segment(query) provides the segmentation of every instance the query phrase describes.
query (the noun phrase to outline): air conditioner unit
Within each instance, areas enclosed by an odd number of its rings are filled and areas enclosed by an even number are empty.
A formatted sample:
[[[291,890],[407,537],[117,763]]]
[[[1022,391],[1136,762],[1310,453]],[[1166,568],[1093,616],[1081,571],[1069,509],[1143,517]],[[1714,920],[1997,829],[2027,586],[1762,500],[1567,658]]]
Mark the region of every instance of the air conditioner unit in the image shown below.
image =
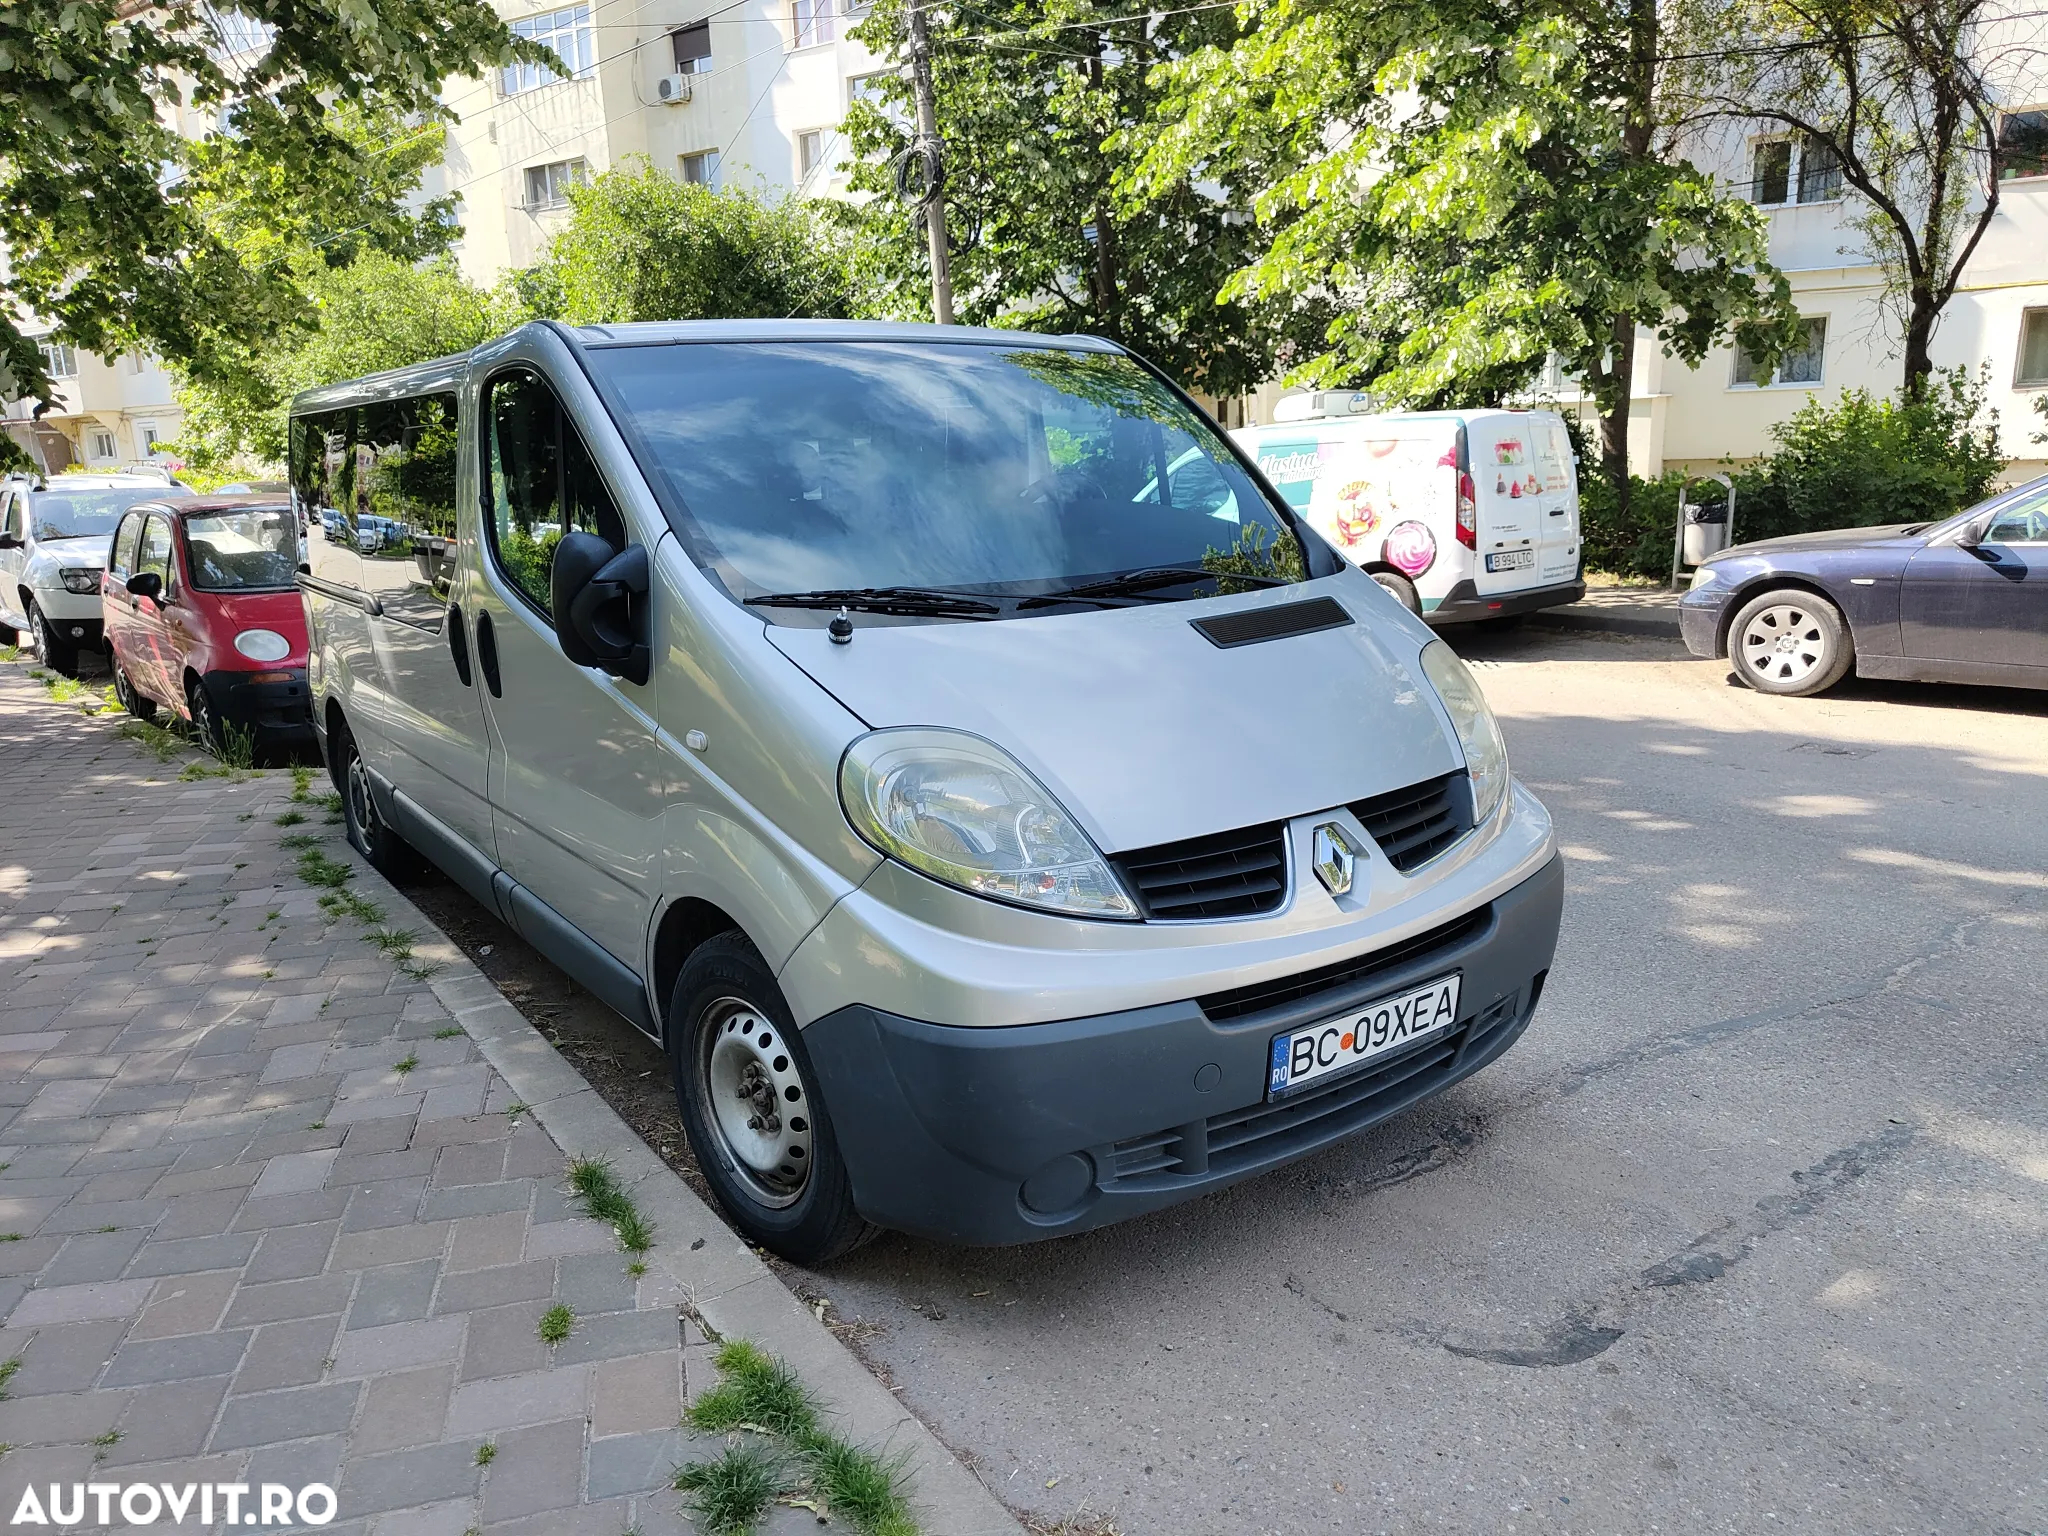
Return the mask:
[[[657,83],[657,97],[663,104],[678,105],[690,102],[692,93],[692,85],[689,77],[681,74],[672,74],[662,77]]]

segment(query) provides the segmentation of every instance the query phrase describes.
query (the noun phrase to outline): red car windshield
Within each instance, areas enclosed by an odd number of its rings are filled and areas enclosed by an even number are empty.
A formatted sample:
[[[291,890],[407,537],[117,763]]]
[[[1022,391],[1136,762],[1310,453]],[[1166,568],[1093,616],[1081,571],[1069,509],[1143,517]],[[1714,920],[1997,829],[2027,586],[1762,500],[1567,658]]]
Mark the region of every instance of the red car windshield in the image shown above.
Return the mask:
[[[291,587],[299,560],[296,516],[286,507],[274,507],[188,514],[184,524],[193,586],[212,591],[281,589]]]

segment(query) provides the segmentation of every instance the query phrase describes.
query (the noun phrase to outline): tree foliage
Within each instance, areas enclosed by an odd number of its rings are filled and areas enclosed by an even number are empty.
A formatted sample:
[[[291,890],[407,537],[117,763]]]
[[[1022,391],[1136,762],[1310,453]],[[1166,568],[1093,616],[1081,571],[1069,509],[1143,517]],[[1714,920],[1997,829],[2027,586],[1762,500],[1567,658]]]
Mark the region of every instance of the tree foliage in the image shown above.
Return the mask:
[[[1244,36],[1160,66],[1165,99],[1149,134],[1126,138],[1139,153],[1128,185],[1137,192],[1206,177],[1236,177],[1263,188],[1254,206],[1272,241],[1223,288],[1227,299],[1301,302],[1323,296],[1341,309],[1319,352],[1296,372],[1304,382],[1362,385],[1391,402],[1435,404],[1491,402],[1531,380],[1553,350],[1582,378],[1602,411],[1604,469],[1625,499],[1628,407],[1637,326],[1688,364],[1729,336],[1768,358],[1791,340],[1796,322],[1786,281],[1769,265],[1762,217],[1677,154],[1658,75],[1659,17],[1654,2],[1613,9],[1537,0],[1253,0]]]
[[[531,311],[577,324],[732,317],[845,317],[859,313],[852,234],[834,209],[818,204],[764,197],[739,188],[721,189],[682,182],[642,160],[570,189],[573,216],[551,241],[541,261],[512,280]]]
[[[1792,133],[1804,140],[1806,155],[1823,154],[1840,165],[1866,255],[1880,266],[1902,338],[1903,383],[1908,394],[1919,394],[1933,371],[1931,348],[1935,327],[2000,206],[2006,149],[1999,141],[2000,101],[2029,101],[2042,84],[2040,29],[2014,21],[2002,0],[1730,0],[1715,9],[1714,26],[1745,45],[1707,58],[1697,68],[1702,96],[1712,110],[1746,125]]]
[[[7,392],[48,401],[52,387],[16,316],[25,312],[55,323],[62,338],[105,356],[138,346],[165,354],[198,378],[237,367],[250,350],[303,315],[302,265],[283,256],[317,237],[341,260],[366,247],[416,256],[423,228],[431,245],[438,213],[424,221],[401,204],[416,175],[420,133],[439,139],[441,81],[517,57],[553,57],[512,36],[486,0],[236,0],[232,6],[131,4],[131,0],[14,0],[0,9],[0,241],[10,258],[0,281],[0,351]],[[366,123],[403,125],[398,138],[366,136]]]
[[[1225,395],[1251,388],[1321,331],[1316,299],[1218,298],[1227,279],[1263,252],[1263,234],[1247,217],[1257,165],[1233,162],[1213,177],[1161,176],[1140,195],[1119,194],[1118,173],[1150,131],[1162,99],[1153,68],[1196,48],[1228,46],[1238,26],[1229,8],[1169,9],[1148,15],[1119,0],[983,0],[973,5],[928,7],[957,313],[963,323],[1102,335],[1130,346],[1190,386]],[[856,193],[868,193],[876,302],[909,319],[928,313],[929,267],[923,223],[898,195],[897,176],[913,120],[909,82],[901,73],[883,77],[845,119]],[[855,35],[879,53],[903,55],[905,0],[877,0]]]

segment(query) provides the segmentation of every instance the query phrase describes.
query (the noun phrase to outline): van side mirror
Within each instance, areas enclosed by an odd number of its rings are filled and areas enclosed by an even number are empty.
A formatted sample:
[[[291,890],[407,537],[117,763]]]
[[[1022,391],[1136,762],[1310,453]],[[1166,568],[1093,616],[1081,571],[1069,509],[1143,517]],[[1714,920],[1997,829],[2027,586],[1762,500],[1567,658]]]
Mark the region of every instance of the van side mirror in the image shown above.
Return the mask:
[[[130,576],[125,583],[127,591],[134,597],[155,600],[160,599],[163,588],[162,576],[158,572],[144,571]]]
[[[649,560],[644,546],[632,545],[620,553],[598,535],[573,530],[564,534],[556,547],[550,573],[551,608],[562,652],[574,664],[595,667],[643,686],[651,675],[651,653],[648,637]]]

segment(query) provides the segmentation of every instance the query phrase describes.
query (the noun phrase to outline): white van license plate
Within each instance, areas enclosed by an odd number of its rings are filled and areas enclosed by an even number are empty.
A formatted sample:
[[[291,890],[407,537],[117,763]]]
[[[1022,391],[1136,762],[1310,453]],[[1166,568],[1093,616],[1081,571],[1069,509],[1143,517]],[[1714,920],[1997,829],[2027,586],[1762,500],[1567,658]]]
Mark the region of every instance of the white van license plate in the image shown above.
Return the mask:
[[[1456,1021],[1462,974],[1452,973],[1320,1024],[1273,1037],[1269,1057],[1269,1098],[1285,1095],[1314,1082],[1343,1073],[1394,1050],[1450,1028]]]
[[[1498,572],[1533,568],[1535,564],[1535,551],[1525,548],[1489,553],[1486,557],[1486,567],[1489,572]]]

